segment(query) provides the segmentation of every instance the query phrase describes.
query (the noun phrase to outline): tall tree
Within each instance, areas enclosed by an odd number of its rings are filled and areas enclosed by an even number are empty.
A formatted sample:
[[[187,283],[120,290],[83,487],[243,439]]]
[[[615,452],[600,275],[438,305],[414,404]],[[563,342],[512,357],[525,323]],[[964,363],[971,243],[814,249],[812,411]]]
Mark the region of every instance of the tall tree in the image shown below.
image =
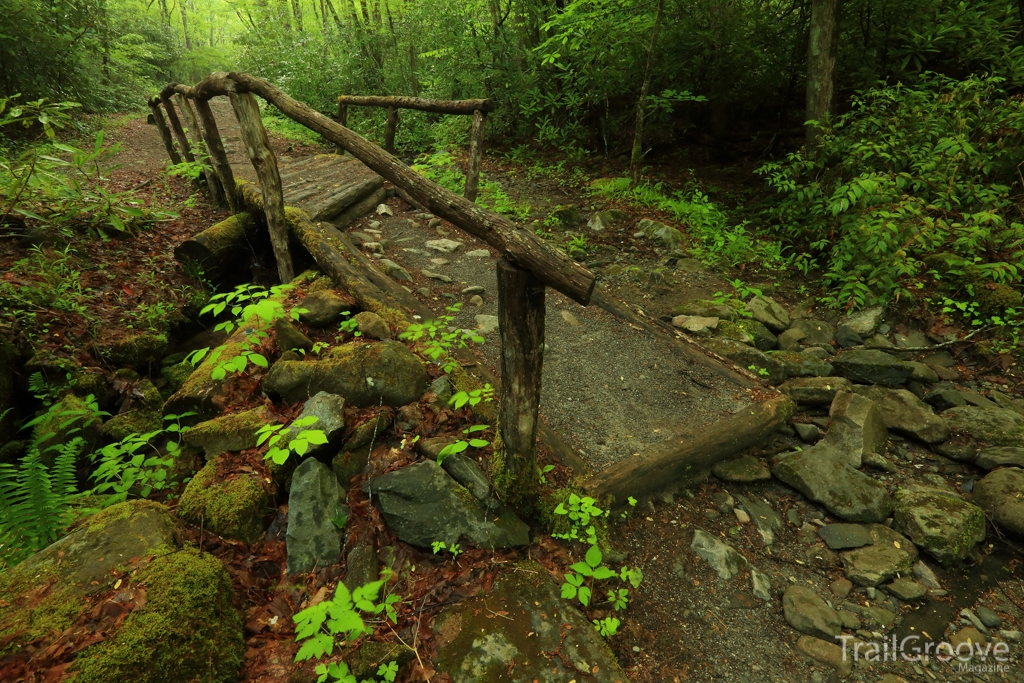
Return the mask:
[[[630,168],[631,184],[636,185],[639,181],[640,169],[643,158],[643,131],[646,100],[650,85],[657,42],[664,6],[664,0],[658,0],[644,74],[641,90],[637,105],[634,138],[632,149]]]
[[[812,0],[808,46],[807,84],[806,91],[806,121],[820,122],[825,120],[830,112],[833,98],[838,31],[839,0]],[[820,140],[820,125],[808,124],[805,126],[806,140],[806,156],[812,159],[816,156]]]

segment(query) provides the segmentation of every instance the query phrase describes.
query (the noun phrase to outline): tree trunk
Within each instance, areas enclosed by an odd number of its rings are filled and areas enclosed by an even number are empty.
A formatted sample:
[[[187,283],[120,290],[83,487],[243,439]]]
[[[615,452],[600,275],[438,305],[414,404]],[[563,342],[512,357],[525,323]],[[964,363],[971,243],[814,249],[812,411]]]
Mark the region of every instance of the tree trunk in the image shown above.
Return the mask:
[[[185,3],[184,0],[179,0],[179,5],[183,28],[183,32],[186,48],[187,51],[192,52],[192,43],[188,28],[188,21]]]
[[[390,154],[394,154],[395,149],[394,144],[395,137],[399,121],[398,110],[396,107],[392,106],[388,108],[383,148]]]
[[[480,110],[476,110],[473,117],[471,133],[468,165],[464,195],[467,200],[475,202],[478,193],[480,169],[480,164],[482,160],[486,118],[486,113]]]
[[[630,168],[631,180],[631,185],[635,186],[639,182],[640,170],[643,158],[643,131],[646,101],[652,76],[653,64],[664,4],[664,0],[658,0],[654,22],[641,91],[637,106],[634,139],[632,148]]]
[[[396,96],[353,96],[343,95],[338,98],[339,104],[358,106],[371,106],[403,108],[436,113],[471,115],[476,111],[490,112],[495,110],[494,100],[486,99],[458,100],[437,100],[414,97]]]
[[[808,49],[807,85],[806,92],[806,121],[824,122],[830,111],[833,97],[838,28],[839,0],[812,0]],[[815,159],[820,143],[821,126],[807,122],[805,126],[806,140],[806,156],[810,159]]]
[[[303,18],[301,4],[301,0],[291,0],[295,21],[295,26],[297,31],[302,32],[304,31]]]
[[[282,185],[275,157],[270,146],[269,138],[260,118],[259,106],[251,93],[231,93],[230,98],[240,125],[243,140],[259,179],[265,207],[266,217],[281,283],[289,283],[294,278],[294,269],[288,246],[288,230],[286,225]]]
[[[495,477],[495,484],[506,501],[513,504],[527,503],[535,494],[538,480],[535,451],[543,360],[545,309],[545,286],[530,273],[502,258],[497,265],[498,312],[501,343],[501,374],[502,390],[499,408],[499,421],[503,471]]]

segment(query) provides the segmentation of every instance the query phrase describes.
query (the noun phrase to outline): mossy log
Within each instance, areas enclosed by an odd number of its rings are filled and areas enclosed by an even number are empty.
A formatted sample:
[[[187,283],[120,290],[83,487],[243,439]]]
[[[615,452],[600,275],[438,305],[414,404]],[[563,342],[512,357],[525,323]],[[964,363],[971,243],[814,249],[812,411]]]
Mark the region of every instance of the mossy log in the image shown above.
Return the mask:
[[[243,212],[223,220],[182,243],[174,249],[174,255],[179,262],[191,261],[201,266],[205,274],[214,279],[219,279],[230,273],[238,264],[250,258],[252,250],[250,242],[254,237],[258,223],[250,212]]]

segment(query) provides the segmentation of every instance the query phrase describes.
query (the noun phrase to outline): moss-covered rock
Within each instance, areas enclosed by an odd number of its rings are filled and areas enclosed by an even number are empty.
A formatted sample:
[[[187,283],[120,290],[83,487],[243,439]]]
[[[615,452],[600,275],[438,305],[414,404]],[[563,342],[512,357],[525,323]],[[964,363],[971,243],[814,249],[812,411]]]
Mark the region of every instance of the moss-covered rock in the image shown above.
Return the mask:
[[[911,486],[898,492],[895,497],[894,526],[908,537],[919,547],[947,566],[966,559],[975,545],[985,539],[985,517],[981,508],[966,501],[952,491],[918,486]]]
[[[245,473],[230,479],[220,480],[217,475],[217,460],[212,460],[188,483],[181,497],[178,508],[179,517],[196,524],[202,523],[204,527],[219,535],[251,543],[259,539],[265,531],[264,518],[270,506],[269,495],[253,474]]]
[[[197,550],[187,549],[155,559],[132,578],[132,584],[145,587],[147,602],[129,615],[119,630],[110,638],[81,652],[73,668],[76,683],[197,683],[225,683],[236,680],[244,658],[244,647],[242,621],[237,610],[232,606],[233,592],[230,577],[219,560],[209,554],[201,555]]]
[[[390,406],[401,406],[417,401],[427,388],[428,378],[424,363],[403,344],[393,341],[371,343],[350,343],[334,348],[324,360],[300,362],[276,362],[264,380],[263,388],[269,394],[278,396],[288,402],[302,401],[322,391],[342,396],[348,402],[359,407],[367,407],[383,403]]]
[[[1003,315],[1007,308],[1020,309],[1022,302],[1022,294],[1006,283],[990,284],[977,286],[977,300],[981,313],[985,315]]]
[[[159,410],[133,410],[115,416],[102,425],[102,436],[111,441],[120,441],[133,434],[145,434],[163,429],[164,422]]]
[[[54,631],[58,633],[68,628],[89,605],[84,599],[86,595],[109,589],[114,580],[110,570],[127,565],[133,558],[165,555],[175,550],[173,519],[164,506],[154,502],[135,500],[115,505],[85,521],[79,529],[0,575],[0,603],[6,605],[0,614],[0,657]]]
[[[258,438],[256,432],[268,423],[266,408],[258,408],[225,415],[201,423],[188,430],[183,437],[185,443],[205,451],[207,459],[213,458],[223,453],[239,451],[256,447]]]
[[[182,362],[170,365],[166,365],[161,368],[161,376],[166,382],[167,389],[172,393],[176,392],[187,380],[191,375],[194,369],[189,362]]]
[[[529,562],[520,564],[503,573],[488,595],[472,598],[443,611],[435,620],[435,632],[443,635],[438,641],[438,669],[450,675],[455,683],[495,683],[499,681],[558,683],[574,679],[611,683],[626,683],[628,679],[619,666],[614,655],[593,626],[570,602],[561,598],[557,587],[541,565]],[[488,610],[507,614],[505,619],[487,618],[492,614]],[[565,653],[563,657],[548,657],[549,652]],[[587,672],[581,679],[580,671]]]
[[[146,331],[140,331],[113,339],[97,341],[92,347],[91,351],[95,357],[107,363],[117,366],[128,366],[147,371],[150,367],[158,367],[161,359],[166,353],[169,343],[165,334]]]

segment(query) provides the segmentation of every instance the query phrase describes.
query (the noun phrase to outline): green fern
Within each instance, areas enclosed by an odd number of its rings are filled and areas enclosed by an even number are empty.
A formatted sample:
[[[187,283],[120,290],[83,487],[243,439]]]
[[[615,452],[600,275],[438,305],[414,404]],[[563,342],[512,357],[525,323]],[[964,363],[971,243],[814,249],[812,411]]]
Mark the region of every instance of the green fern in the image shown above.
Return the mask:
[[[76,462],[85,444],[81,437],[76,437],[68,443],[60,446],[54,464],[48,468],[43,462],[38,447],[32,446],[18,467],[8,463],[0,463],[0,567],[12,566],[57,540],[72,520],[71,504],[76,495]]]

